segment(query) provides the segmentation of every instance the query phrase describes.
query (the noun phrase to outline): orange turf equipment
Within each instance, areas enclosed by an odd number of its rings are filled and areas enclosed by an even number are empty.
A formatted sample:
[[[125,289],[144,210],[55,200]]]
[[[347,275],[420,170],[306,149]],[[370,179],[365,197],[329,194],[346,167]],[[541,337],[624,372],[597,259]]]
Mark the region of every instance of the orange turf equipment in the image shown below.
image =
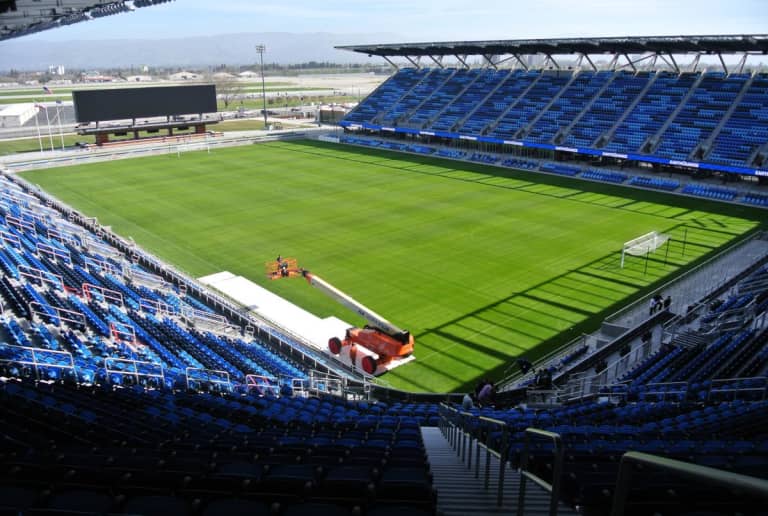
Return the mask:
[[[265,268],[268,279],[279,279],[283,277],[295,277],[301,275],[301,271],[298,267],[296,258],[283,258],[281,257],[279,261],[276,259],[265,263]]]
[[[328,340],[329,351],[335,355],[339,355],[344,347],[350,346],[350,355],[353,363],[358,354],[355,346],[360,346],[372,352],[376,357],[366,354],[361,358],[360,365],[365,373],[374,375],[380,365],[385,365],[395,360],[409,357],[414,352],[414,339],[410,332],[399,328],[324,280],[304,269],[298,267],[296,258],[281,258],[266,263],[267,276],[271,279],[278,279],[301,276],[311,285],[362,317],[369,323],[363,328],[352,327],[347,329],[344,338],[333,337]]]
[[[299,268],[295,258],[281,258],[266,264],[268,278],[275,279],[303,276],[309,284],[361,316],[369,323],[363,328],[352,327],[347,329],[344,338],[333,337],[328,340],[329,351],[335,355],[339,355],[344,347],[351,346],[350,353],[353,363],[358,354],[355,346],[360,346],[372,352],[376,357],[366,354],[361,359],[360,364],[365,373],[374,375],[380,365],[385,365],[395,360],[409,357],[414,352],[414,339],[410,332],[399,328],[324,280],[304,269]]]
[[[366,373],[374,375],[379,365],[383,365],[400,358],[405,358],[411,355],[414,349],[414,338],[409,332],[399,328],[324,280],[306,270],[301,269],[301,273],[307,281],[311,285],[364,318],[369,323],[363,328],[352,327],[347,330],[344,338],[332,337],[328,343],[331,354],[338,355],[343,347],[359,345],[375,353],[378,357],[367,355],[361,359],[361,366]]]
[[[379,355],[378,360],[371,356],[362,357],[361,363],[363,370],[368,374],[373,375],[379,365],[384,365],[398,358],[404,358],[413,354],[414,344],[413,336],[409,333],[405,332],[405,342],[370,326],[363,328],[349,328],[343,340],[336,337],[329,338],[329,350],[337,356],[341,351],[342,347],[358,345],[370,350]]]

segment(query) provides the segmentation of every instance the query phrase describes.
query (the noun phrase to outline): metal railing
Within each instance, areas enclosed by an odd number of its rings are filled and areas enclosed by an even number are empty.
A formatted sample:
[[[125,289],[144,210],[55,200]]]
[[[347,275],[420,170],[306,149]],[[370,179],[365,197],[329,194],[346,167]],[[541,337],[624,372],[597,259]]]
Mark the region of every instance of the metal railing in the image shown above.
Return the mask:
[[[142,377],[147,379],[156,378],[160,379],[161,385],[165,385],[165,377],[163,365],[152,362],[129,359],[109,357],[105,357],[104,365],[107,381],[110,381],[110,375],[112,374],[132,376],[138,385]],[[118,368],[118,364],[121,364],[132,367],[132,369]]]
[[[262,375],[248,374],[245,378],[247,391],[255,390],[262,395],[266,395],[270,393],[274,396],[280,395],[280,386],[276,378]]]
[[[316,395],[325,394],[341,396],[345,393],[347,384],[346,379],[334,374],[311,370],[308,379],[305,383],[305,388],[308,393]]]
[[[559,496],[564,460],[564,448],[561,436],[556,433],[534,428],[527,428],[525,432],[525,438],[524,445],[520,460],[520,473],[521,475],[519,487],[517,511],[517,516],[524,516],[525,488],[527,479],[529,479],[550,493],[549,516],[556,516],[558,510]],[[553,458],[554,458],[552,482],[550,483],[527,470],[530,451],[530,442],[533,437],[548,439],[553,443]]]
[[[191,143],[181,142],[158,142],[128,145],[124,147],[110,147],[99,149],[92,149],[53,157],[49,156],[42,156],[38,159],[34,159],[14,161],[9,160],[6,165],[16,171],[21,171],[62,166],[67,166],[84,163],[165,154],[178,154],[190,151],[201,151],[218,148],[246,145],[259,142],[274,141],[289,138],[306,138],[306,133],[325,133],[328,129],[303,128],[300,132],[291,131],[275,132],[263,135],[224,137]]]
[[[752,400],[756,398],[760,400],[765,400],[768,393],[768,377],[751,377],[747,378],[713,379],[707,393],[707,401],[734,401],[743,396]]]
[[[186,385],[188,390],[192,390],[194,385],[202,385],[207,384],[211,386],[216,386],[224,389],[229,392],[232,392],[233,388],[228,371],[207,369],[191,367],[187,367],[185,370]]]
[[[77,377],[77,370],[71,353],[63,351],[13,345],[4,343],[0,343],[0,349],[8,349],[13,353],[19,354],[16,356],[8,356],[4,358],[0,358],[0,362],[9,364],[28,365],[34,367],[35,379],[40,380],[40,368],[49,368],[71,370],[74,376]],[[68,363],[55,363],[44,361],[45,356],[52,357],[63,357]]]
[[[149,312],[153,312],[162,316],[174,316],[179,314],[179,309],[174,306],[164,302],[147,298],[141,297],[139,302],[139,306],[142,311]]]
[[[685,401],[688,391],[688,382],[684,381],[676,382],[658,382],[645,384],[647,390],[643,391],[645,401]]]
[[[37,301],[33,301],[29,303],[29,313],[42,319],[49,319],[51,323],[58,327],[60,326],[62,321],[73,325],[77,327],[83,327],[87,324],[85,315],[79,312],[47,304],[44,304]]]
[[[187,305],[183,302],[180,312],[182,320],[194,327],[207,330],[217,334],[230,335],[236,334],[240,332],[240,328],[230,323],[228,319],[222,315],[200,310]]]
[[[48,271],[39,269],[31,266],[20,264],[16,267],[20,275],[28,279],[32,283],[38,282],[42,285],[47,285],[60,290],[63,290],[64,283],[62,275],[55,274]]]
[[[627,452],[622,456],[610,516],[622,516],[625,511],[625,507],[632,482],[633,470],[636,464],[659,469],[703,484],[733,489],[741,493],[747,493],[765,501],[764,508],[768,502],[768,480],[748,476],[648,454],[639,452]]]
[[[446,439],[463,462],[467,462],[467,469],[472,470],[474,456],[474,477],[479,479],[481,463],[481,448],[485,449],[484,477],[483,482],[485,490],[490,490],[491,464],[493,456],[497,457],[499,462],[496,491],[496,502],[498,507],[502,507],[505,474],[508,461],[509,437],[509,428],[505,422],[459,410],[445,404],[440,404],[440,429]],[[494,435],[499,435],[498,451],[492,448]]]

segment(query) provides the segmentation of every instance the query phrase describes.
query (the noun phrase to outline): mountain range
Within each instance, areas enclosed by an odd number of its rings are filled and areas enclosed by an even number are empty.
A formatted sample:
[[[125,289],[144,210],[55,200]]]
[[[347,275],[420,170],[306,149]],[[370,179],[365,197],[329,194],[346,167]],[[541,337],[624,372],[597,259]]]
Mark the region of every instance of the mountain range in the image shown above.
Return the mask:
[[[24,37],[0,43],[0,70],[35,70],[44,69],[51,65],[62,65],[67,68],[90,69],[142,66],[171,66],[186,67],[216,65],[247,65],[257,63],[259,59],[254,47],[260,44],[265,44],[264,63],[292,64],[311,61],[343,63],[360,63],[381,61],[361,54],[333,49],[338,45],[387,43],[400,41],[397,35],[389,33],[367,34],[303,33],[271,32],[267,33],[245,33],[198,36],[192,35],[184,38],[127,40],[123,39],[93,41],[93,40],[54,42],[39,40],[25,41]]]

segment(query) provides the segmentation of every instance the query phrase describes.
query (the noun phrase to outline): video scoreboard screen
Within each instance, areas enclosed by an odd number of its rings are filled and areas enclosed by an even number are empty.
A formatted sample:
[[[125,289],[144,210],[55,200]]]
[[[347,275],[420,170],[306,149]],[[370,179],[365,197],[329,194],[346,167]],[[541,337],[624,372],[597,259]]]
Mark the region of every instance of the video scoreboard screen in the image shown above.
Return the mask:
[[[152,117],[185,115],[217,112],[215,85],[192,85],[184,86],[126,88],[73,91],[73,97],[76,120],[79,123]]]

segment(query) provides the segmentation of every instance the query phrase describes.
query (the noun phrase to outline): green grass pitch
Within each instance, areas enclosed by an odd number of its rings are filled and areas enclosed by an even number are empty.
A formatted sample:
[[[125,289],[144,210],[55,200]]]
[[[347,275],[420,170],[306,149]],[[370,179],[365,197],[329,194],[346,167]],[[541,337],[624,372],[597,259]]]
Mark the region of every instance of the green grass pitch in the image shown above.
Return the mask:
[[[110,162],[24,173],[24,177],[156,254],[197,277],[225,270],[250,278],[320,316],[336,315],[355,325],[363,322],[300,279],[270,282],[264,275],[264,263],[279,255],[297,257],[301,264],[416,336],[415,361],[384,376],[391,385],[409,390],[439,392],[470,389],[481,376],[499,377],[518,355],[533,358],[599,324],[603,317],[735,238],[764,224],[762,211],[533,173],[307,141],[269,143],[226,149]],[[646,271],[643,258],[632,258],[625,269],[618,268],[622,243],[653,230],[671,234],[670,248],[652,255]]]

